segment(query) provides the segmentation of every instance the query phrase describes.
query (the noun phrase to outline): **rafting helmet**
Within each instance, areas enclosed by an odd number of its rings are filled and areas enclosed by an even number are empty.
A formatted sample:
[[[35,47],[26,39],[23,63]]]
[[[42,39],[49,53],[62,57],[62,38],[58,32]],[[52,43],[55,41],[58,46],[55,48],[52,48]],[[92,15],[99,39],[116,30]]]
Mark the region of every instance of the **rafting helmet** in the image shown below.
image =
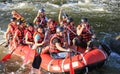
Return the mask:
[[[43,9],[41,9],[37,12],[43,13],[46,11],[42,8]]]
[[[24,21],[18,20],[17,23],[17,25],[21,25],[23,22]]]
[[[33,24],[32,23],[28,23],[27,26],[27,27],[32,26],[33,28]]]
[[[88,19],[86,18],[82,18],[81,20],[82,24],[84,22],[88,22]]]
[[[62,18],[68,18],[69,17],[68,14],[64,14],[63,16],[62,14]]]
[[[69,18],[68,20],[67,18],[67,23],[73,22],[73,18]]]
[[[14,17],[9,20],[12,22],[18,20]]]
[[[64,28],[62,27],[57,27],[56,30],[56,32],[63,32],[64,30]]]

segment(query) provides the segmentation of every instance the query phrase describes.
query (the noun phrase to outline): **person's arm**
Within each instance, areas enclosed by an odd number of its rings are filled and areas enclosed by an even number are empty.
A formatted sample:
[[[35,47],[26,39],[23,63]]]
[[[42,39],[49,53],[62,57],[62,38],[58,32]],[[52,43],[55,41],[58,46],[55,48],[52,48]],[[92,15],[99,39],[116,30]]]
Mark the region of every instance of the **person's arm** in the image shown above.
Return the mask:
[[[34,25],[37,19],[37,17],[35,17],[35,19],[33,21]]]
[[[69,52],[71,50],[66,49],[61,47],[59,43],[55,43],[56,46],[59,51],[64,51]]]
[[[58,18],[58,22],[61,23],[61,17],[62,9],[60,9]]]
[[[9,39],[8,34],[10,33],[10,29],[11,27],[9,25],[5,34],[5,37],[7,44],[9,40],[7,39]]]
[[[84,26],[83,24],[80,28],[80,24],[77,28],[77,32],[78,36],[81,35],[82,32],[84,28]]]
[[[28,41],[29,37],[28,39],[30,33],[28,31],[25,36],[25,43],[28,44],[35,44],[32,42]]]
[[[52,41],[53,45],[54,43],[56,47],[59,51],[67,51],[65,52],[71,51],[64,48],[60,45],[60,40],[56,38]]]
[[[13,37],[13,44],[15,48],[17,47],[17,43],[16,40],[18,36],[19,33],[18,29],[16,32],[15,30],[15,35]]]

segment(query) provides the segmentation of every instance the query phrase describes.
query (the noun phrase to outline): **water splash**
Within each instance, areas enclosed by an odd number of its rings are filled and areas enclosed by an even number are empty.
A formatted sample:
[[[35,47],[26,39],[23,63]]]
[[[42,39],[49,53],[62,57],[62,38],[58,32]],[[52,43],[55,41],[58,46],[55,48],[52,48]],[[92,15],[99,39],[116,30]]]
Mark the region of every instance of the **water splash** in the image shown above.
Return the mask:
[[[100,12],[101,11],[108,12],[108,10],[104,8],[106,5],[102,3],[93,3],[95,2],[89,3],[85,3],[81,2],[75,3],[71,3],[63,4],[60,6],[56,4],[48,3],[50,2],[43,3],[37,2],[39,3],[27,2],[20,2],[18,3],[0,3],[0,10],[5,11],[16,9],[22,9],[33,8],[31,9],[36,10],[37,8],[37,10],[41,8],[42,7],[46,8],[48,10],[54,9],[65,8],[70,9],[72,11],[77,11],[77,12],[81,11],[85,11],[89,12],[94,11],[99,11]]]

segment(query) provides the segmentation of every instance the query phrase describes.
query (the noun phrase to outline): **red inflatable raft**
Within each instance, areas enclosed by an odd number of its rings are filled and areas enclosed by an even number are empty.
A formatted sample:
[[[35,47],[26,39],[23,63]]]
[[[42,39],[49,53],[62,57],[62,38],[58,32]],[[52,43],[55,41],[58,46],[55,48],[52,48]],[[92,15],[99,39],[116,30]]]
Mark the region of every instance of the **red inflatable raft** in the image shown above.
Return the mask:
[[[50,55],[46,53],[47,54],[41,54],[42,60],[41,67],[47,71],[55,73],[69,72],[70,71],[70,67],[69,66],[70,62],[72,62],[72,65],[75,71],[78,70],[80,71],[80,69],[85,69],[87,71],[89,66],[95,65],[96,63],[100,64],[98,63],[103,62],[108,58],[108,56],[107,52],[102,49],[99,49],[95,48],[90,51],[86,53],[78,54],[71,57],[72,59],[71,61],[70,58],[60,59],[52,59]],[[20,56],[24,58],[23,59],[27,58],[29,61],[33,61],[34,56],[35,52],[35,51],[27,46],[18,46],[14,53],[15,54]]]

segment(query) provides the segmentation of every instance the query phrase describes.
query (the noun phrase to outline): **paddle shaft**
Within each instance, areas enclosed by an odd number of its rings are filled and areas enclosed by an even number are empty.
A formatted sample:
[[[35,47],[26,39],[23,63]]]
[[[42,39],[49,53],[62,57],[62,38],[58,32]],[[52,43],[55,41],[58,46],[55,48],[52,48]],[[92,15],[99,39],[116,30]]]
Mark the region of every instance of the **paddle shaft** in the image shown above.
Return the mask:
[[[46,39],[48,34],[48,30],[45,32],[45,36],[43,41],[47,40]]]
[[[0,44],[0,46],[4,44],[5,43],[7,42],[4,42]]]

